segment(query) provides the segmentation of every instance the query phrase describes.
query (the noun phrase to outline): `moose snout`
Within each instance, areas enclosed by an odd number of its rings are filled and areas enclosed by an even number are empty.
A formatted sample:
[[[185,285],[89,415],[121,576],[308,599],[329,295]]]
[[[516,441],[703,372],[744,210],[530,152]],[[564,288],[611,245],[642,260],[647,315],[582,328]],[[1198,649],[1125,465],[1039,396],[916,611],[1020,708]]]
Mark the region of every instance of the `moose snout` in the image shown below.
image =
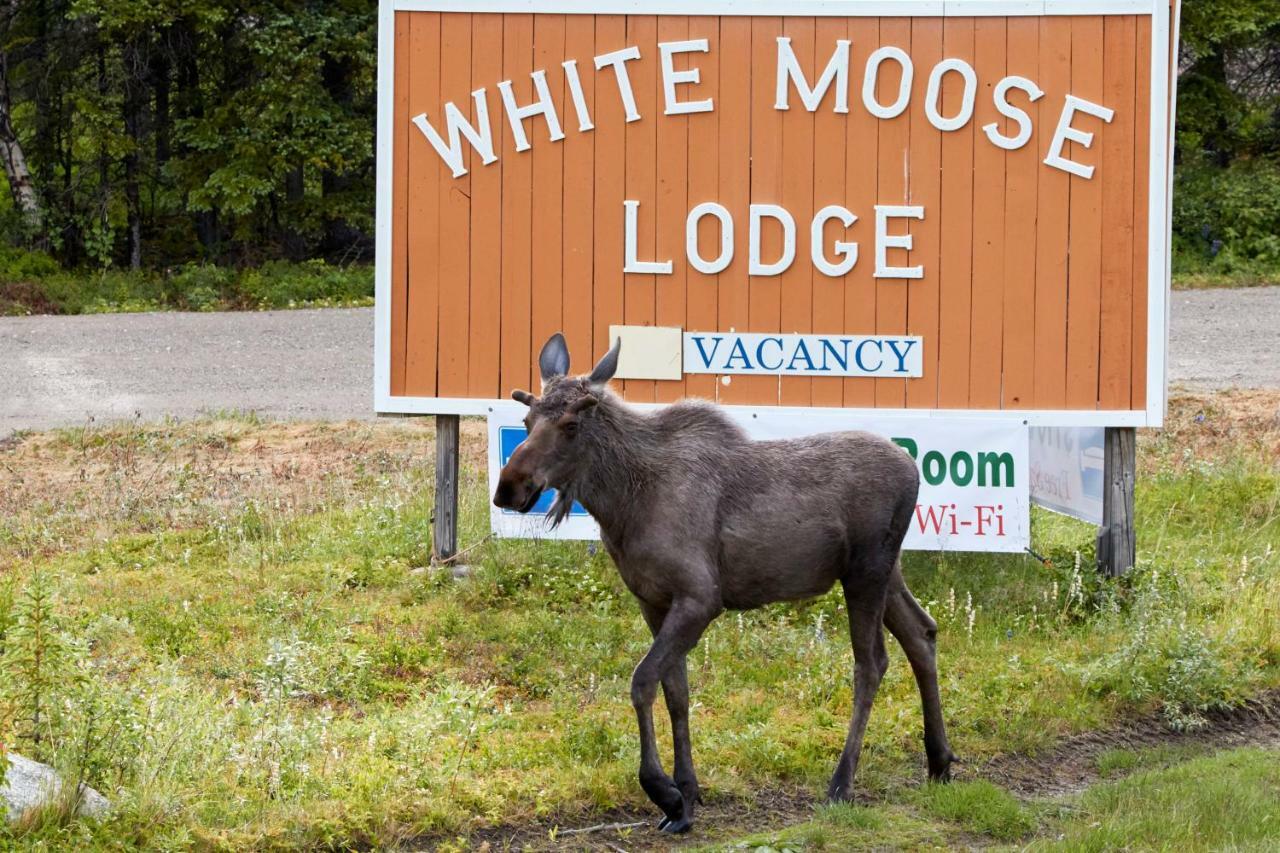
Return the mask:
[[[516,478],[501,476],[493,498],[494,505],[502,509],[512,509],[525,514],[531,510],[541,496],[543,489],[528,478]]]
[[[514,507],[513,495],[515,490],[513,486],[509,481],[503,479],[499,481],[493,497],[493,503],[496,507],[506,509]]]

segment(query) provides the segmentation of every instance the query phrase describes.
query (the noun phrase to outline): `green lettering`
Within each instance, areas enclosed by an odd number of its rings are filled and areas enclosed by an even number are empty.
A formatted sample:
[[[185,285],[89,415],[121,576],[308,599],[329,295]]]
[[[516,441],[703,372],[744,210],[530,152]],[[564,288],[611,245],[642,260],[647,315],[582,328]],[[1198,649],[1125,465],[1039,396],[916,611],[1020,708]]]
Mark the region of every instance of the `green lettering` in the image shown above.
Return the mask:
[[[1012,455],[1007,452],[1002,453],[980,452],[978,456],[978,486],[984,486],[989,485],[1011,487],[1015,486],[1014,466]],[[1001,475],[1002,470],[1004,474],[1003,481]]]

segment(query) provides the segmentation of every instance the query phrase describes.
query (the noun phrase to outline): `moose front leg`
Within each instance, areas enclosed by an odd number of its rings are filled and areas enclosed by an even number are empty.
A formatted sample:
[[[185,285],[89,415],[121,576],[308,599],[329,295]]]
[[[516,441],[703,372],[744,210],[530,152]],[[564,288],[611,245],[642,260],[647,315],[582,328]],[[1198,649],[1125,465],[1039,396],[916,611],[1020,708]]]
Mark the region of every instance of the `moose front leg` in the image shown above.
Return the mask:
[[[631,695],[637,717],[640,740],[639,781],[646,794],[665,814],[658,827],[668,833],[684,833],[691,829],[694,803],[686,800],[682,787],[696,794],[696,781],[692,776],[691,749],[688,745],[687,712],[687,679],[684,660],[718,610],[693,600],[685,599],[675,602],[661,621],[652,646],[633,672]],[[683,710],[679,714],[688,767],[688,777],[681,786],[663,771],[658,752],[652,712],[659,682],[664,684],[675,730],[679,701],[674,708],[670,705],[676,697],[683,695]],[[681,748],[677,740],[677,774],[683,776]],[[681,676],[678,684],[671,676],[678,671]],[[651,615],[646,608],[646,619]]]
[[[674,780],[683,798],[686,819],[692,820],[696,805],[701,801],[700,789],[693,764],[691,740],[689,725],[689,694],[686,654],[674,662],[661,680],[664,696],[671,722],[674,748]],[[668,610],[653,607],[642,603],[642,612],[651,631],[656,638],[665,620]],[[664,817],[658,828],[664,829],[671,819]]]

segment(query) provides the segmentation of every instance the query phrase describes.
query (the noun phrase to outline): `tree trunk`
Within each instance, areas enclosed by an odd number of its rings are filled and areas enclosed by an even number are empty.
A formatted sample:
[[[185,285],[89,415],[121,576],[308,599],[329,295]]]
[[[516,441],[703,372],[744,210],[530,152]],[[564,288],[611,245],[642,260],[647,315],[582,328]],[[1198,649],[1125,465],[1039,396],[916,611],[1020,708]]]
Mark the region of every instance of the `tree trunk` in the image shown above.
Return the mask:
[[[3,167],[16,207],[21,213],[32,235],[39,235],[43,218],[41,207],[26,159],[12,122],[12,106],[8,75],[8,57],[0,50],[0,163]]]
[[[121,52],[124,69],[124,80],[123,117],[126,134],[129,140],[129,148],[124,157],[125,181],[124,189],[127,209],[128,251],[130,268],[134,270],[142,269],[142,230],[140,188],[140,165],[142,106],[146,71],[137,39],[129,39],[122,46]]]

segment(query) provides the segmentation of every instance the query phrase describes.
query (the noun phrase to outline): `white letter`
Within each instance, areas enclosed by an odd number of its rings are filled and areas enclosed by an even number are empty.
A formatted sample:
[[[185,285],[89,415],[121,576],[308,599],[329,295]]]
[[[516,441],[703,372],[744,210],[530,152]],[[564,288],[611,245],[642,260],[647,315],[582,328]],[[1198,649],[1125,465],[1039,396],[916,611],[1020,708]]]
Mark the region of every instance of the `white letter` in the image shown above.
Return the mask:
[[[523,107],[517,107],[510,80],[498,83],[514,138],[516,151],[523,151],[531,148],[523,126],[523,119],[545,114],[552,142],[564,138],[549,91],[544,70],[536,70],[531,74],[537,98],[533,103]]]
[[[834,246],[837,255],[844,256],[840,262],[833,264],[825,258],[823,248],[824,225],[828,219],[839,219],[847,229],[856,221],[857,217],[844,207],[837,205],[829,205],[818,211],[811,223],[811,258],[815,267],[824,274],[831,277],[839,277],[845,275],[855,266],[858,256],[857,242],[835,241]]]
[[[448,146],[429,122],[425,112],[411,119],[451,170],[454,178],[458,177],[468,172],[463,163],[460,135],[465,136],[486,166],[499,158],[494,154],[484,88],[472,92],[475,104],[478,129],[472,126],[452,102],[445,103],[446,124],[449,141]]]
[[[640,53],[638,47],[632,46],[620,50],[594,57],[594,63],[597,70],[603,69],[607,64],[613,67],[620,94],[625,111],[627,122],[639,120],[640,116],[637,111],[633,92],[625,64],[626,61],[640,58]]]
[[[637,260],[638,247],[637,226],[639,200],[624,200],[625,215],[624,254],[624,272],[652,274],[671,274],[674,266],[670,260],[661,262]]]
[[[675,71],[673,61],[673,54],[698,51],[706,53],[709,49],[707,39],[691,40],[659,43],[665,98],[665,114],[672,115],[705,112],[711,112],[713,108],[712,99],[684,102],[677,101],[675,88],[677,84],[696,84],[700,82],[700,71],[696,67],[683,71]]]
[[[942,131],[954,131],[964,126],[972,116],[977,84],[976,72],[969,64],[959,58],[948,58],[938,63],[931,72],[928,82],[925,106],[926,115],[931,124]],[[944,118],[939,111],[939,104],[942,76],[949,71],[956,71],[963,77],[964,85],[960,110],[951,118]]]
[[[891,278],[918,279],[923,277],[923,267],[889,267],[887,261],[887,248],[900,248],[910,251],[913,244],[913,239],[910,233],[903,235],[888,235],[887,228],[889,218],[910,218],[924,220],[924,208],[920,206],[889,206],[875,205],[876,219],[875,276],[879,278]]]
[[[837,40],[833,55],[813,88],[809,87],[792,48],[788,37],[778,37],[776,101],[775,108],[779,110],[789,110],[787,91],[788,78],[793,81],[797,92],[808,111],[816,112],[834,78],[836,87],[834,112],[839,113],[848,113],[848,69],[850,40]]]
[[[1018,76],[1007,76],[996,85],[993,95],[994,103],[998,112],[1018,123],[1019,131],[1015,137],[1009,137],[999,133],[997,124],[993,122],[986,125],[982,128],[992,143],[1002,149],[1013,150],[1022,146],[1029,140],[1033,130],[1030,118],[1026,112],[1009,104],[1007,97],[1008,89],[1017,88],[1027,93],[1030,101],[1034,102],[1045,94],[1035,83],[1026,78]]]
[[[1062,150],[1066,140],[1070,140],[1086,148],[1091,147],[1094,134],[1071,127],[1071,121],[1075,112],[1083,112],[1100,118],[1109,123],[1115,114],[1113,110],[1067,94],[1061,116],[1044,163],[1090,180],[1094,171],[1094,166],[1087,166],[1063,157]]]
[[[771,204],[751,204],[750,208],[749,231],[749,275],[769,276],[778,275],[790,266],[795,256],[795,222],[790,213],[780,206]],[[764,216],[778,220],[783,227],[783,253],[777,261],[769,264],[762,263],[760,258],[761,244],[761,221]]]
[[[686,222],[686,250],[689,263],[698,271],[705,274],[716,274],[727,268],[732,261],[734,249],[733,244],[734,232],[733,221],[727,209],[718,203],[704,202],[691,209]],[[698,225],[701,218],[706,215],[713,215],[720,221],[721,247],[720,255],[713,261],[708,262],[701,257],[698,250]]]
[[[584,132],[592,130],[594,126],[591,120],[584,96],[576,66],[576,60],[567,60],[562,63],[571,96],[579,121],[579,131]]]
[[[906,109],[910,95],[910,89],[913,76],[913,66],[910,58],[901,48],[886,46],[874,51],[868,59],[863,83],[863,102],[868,111],[877,118],[888,119],[901,114]],[[897,100],[887,107],[880,105],[876,98],[876,87],[880,64],[887,59],[892,59],[898,62],[902,68],[902,75]]]

